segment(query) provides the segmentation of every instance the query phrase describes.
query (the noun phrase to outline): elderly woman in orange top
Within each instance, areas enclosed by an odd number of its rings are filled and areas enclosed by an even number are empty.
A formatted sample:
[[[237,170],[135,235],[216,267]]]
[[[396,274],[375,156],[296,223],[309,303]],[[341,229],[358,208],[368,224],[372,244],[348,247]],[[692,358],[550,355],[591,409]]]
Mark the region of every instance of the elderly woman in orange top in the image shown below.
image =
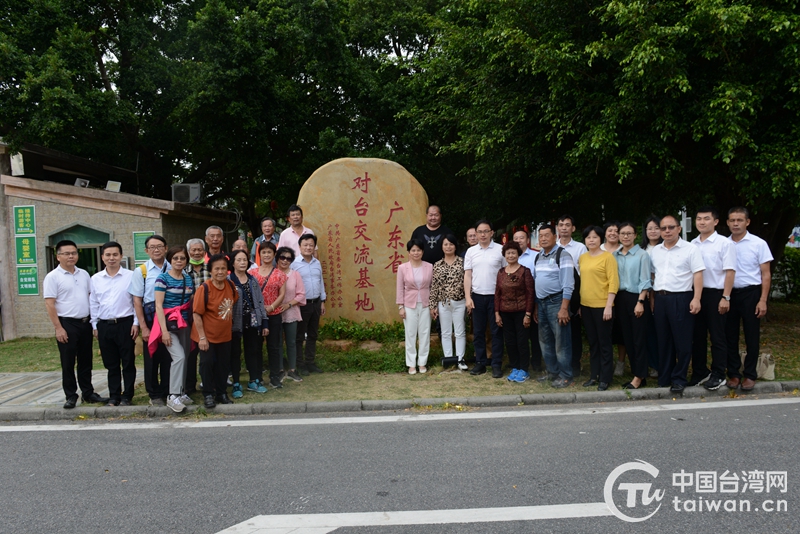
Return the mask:
[[[509,241],[503,245],[502,252],[508,265],[498,271],[496,285],[494,302],[496,323],[503,329],[503,334],[508,353],[509,361],[512,370],[507,379],[514,382],[525,382],[529,377],[528,368],[530,363],[529,338],[528,328],[530,328],[535,299],[534,282],[531,271],[526,267],[518,262],[522,249],[516,241]]]
[[[589,226],[583,232],[584,242],[588,250],[579,257],[581,280],[580,294],[581,298],[581,313],[590,347],[590,365],[591,371],[590,380],[584,383],[584,387],[596,386],[599,391],[607,390],[612,380],[614,371],[612,339],[613,311],[614,300],[619,289],[619,277],[617,263],[612,254],[601,249],[603,230],[600,226]]]
[[[396,302],[399,307],[399,313],[404,322],[405,332],[406,362],[409,374],[416,374],[419,363],[419,373],[425,373],[429,351],[430,341],[431,316],[429,306],[429,302],[433,268],[431,264],[422,261],[424,243],[418,239],[410,239],[407,244],[410,260],[406,263],[399,265],[397,273],[397,295]],[[419,337],[419,358],[417,358],[417,337]]]

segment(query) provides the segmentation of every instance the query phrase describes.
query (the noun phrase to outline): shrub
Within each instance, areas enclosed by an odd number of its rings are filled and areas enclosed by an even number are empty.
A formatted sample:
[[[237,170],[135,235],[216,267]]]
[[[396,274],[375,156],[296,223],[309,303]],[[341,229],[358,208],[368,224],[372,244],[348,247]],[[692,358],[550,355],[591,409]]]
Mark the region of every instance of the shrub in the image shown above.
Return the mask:
[[[382,343],[400,342],[404,340],[404,328],[402,322],[386,323],[375,323],[368,321],[357,323],[345,318],[338,318],[338,319],[327,321],[320,327],[320,335],[322,338],[339,340],[344,339],[356,341],[363,341],[372,340]]]
[[[775,270],[773,280],[773,287],[782,294],[787,301],[793,302],[800,301],[800,249],[796,248],[786,247],[784,256],[778,263]]]

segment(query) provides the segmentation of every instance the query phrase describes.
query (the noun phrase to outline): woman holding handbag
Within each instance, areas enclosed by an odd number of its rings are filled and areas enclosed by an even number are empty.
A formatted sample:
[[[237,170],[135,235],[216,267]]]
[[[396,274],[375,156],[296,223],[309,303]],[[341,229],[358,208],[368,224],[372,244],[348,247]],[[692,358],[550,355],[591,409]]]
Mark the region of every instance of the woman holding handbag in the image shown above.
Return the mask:
[[[237,250],[231,253],[228,278],[233,282],[239,294],[239,298],[233,308],[233,331],[231,352],[232,396],[233,400],[244,397],[240,382],[242,343],[244,343],[244,356],[249,374],[248,390],[263,393],[268,392],[262,381],[263,353],[263,338],[269,334],[268,323],[262,294],[258,282],[247,270],[250,262],[246,250]]]
[[[150,343],[158,343],[159,337],[155,327],[157,322],[160,332],[160,340],[167,348],[171,357],[169,387],[169,393],[166,405],[177,414],[185,409],[185,405],[193,402],[189,396],[184,393],[185,371],[186,358],[190,348],[191,319],[192,315],[191,300],[195,288],[191,277],[183,271],[188,262],[189,256],[185,246],[172,246],[167,252],[166,259],[171,266],[170,270],[159,275],[154,283],[154,296],[156,311],[156,321],[150,337]]]

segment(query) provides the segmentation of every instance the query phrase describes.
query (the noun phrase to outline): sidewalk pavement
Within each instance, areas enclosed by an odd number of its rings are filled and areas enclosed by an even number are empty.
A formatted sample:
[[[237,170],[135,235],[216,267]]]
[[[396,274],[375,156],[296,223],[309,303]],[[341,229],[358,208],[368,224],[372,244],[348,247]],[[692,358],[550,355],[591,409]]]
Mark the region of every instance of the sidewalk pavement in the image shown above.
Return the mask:
[[[671,400],[677,398],[668,388],[646,388],[639,390],[589,391],[459,398],[422,398],[391,400],[363,400],[320,402],[279,402],[220,405],[206,413],[235,416],[348,412],[363,412],[401,410],[424,406],[440,407],[447,403],[471,408],[480,407],[504,407],[529,405],[557,405],[655,400]],[[138,405],[127,407],[109,407],[93,405],[82,405],[70,410],[62,409],[63,397],[60,372],[44,373],[14,373],[0,374],[0,421],[37,421],[98,419],[128,417],[156,417],[192,415],[203,407],[191,405],[180,415],[165,407]],[[774,382],[759,381],[751,393],[736,392],[738,396],[791,392],[800,389],[800,381]],[[709,391],[701,386],[685,388],[682,398],[723,397],[731,395],[726,385],[715,391]],[[105,371],[95,371],[92,376],[96,391],[102,396],[108,394]],[[142,379],[142,371],[137,371],[137,385]]]

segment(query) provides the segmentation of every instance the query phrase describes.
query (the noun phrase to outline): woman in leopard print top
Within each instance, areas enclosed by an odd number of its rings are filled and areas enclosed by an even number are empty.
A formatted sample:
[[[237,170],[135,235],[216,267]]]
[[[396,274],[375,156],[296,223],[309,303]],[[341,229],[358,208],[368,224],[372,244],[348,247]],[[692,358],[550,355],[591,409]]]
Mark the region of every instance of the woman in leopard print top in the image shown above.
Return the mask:
[[[467,366],[464,359],[466,345],[465,322],[465,314],[466,304],[464,288],[464,270],[463,259],[456,255],[457,242],[454,235],[448,234],[443,238],[442,249],[445,255],[443,259],[434,264],[430,296],[430,308],[433,318],[440,317],[441,335],[442,346],[445,358],[450,358],[453,354],[452,338],[455,331],[455,346],[459,369],[466,370]]]

